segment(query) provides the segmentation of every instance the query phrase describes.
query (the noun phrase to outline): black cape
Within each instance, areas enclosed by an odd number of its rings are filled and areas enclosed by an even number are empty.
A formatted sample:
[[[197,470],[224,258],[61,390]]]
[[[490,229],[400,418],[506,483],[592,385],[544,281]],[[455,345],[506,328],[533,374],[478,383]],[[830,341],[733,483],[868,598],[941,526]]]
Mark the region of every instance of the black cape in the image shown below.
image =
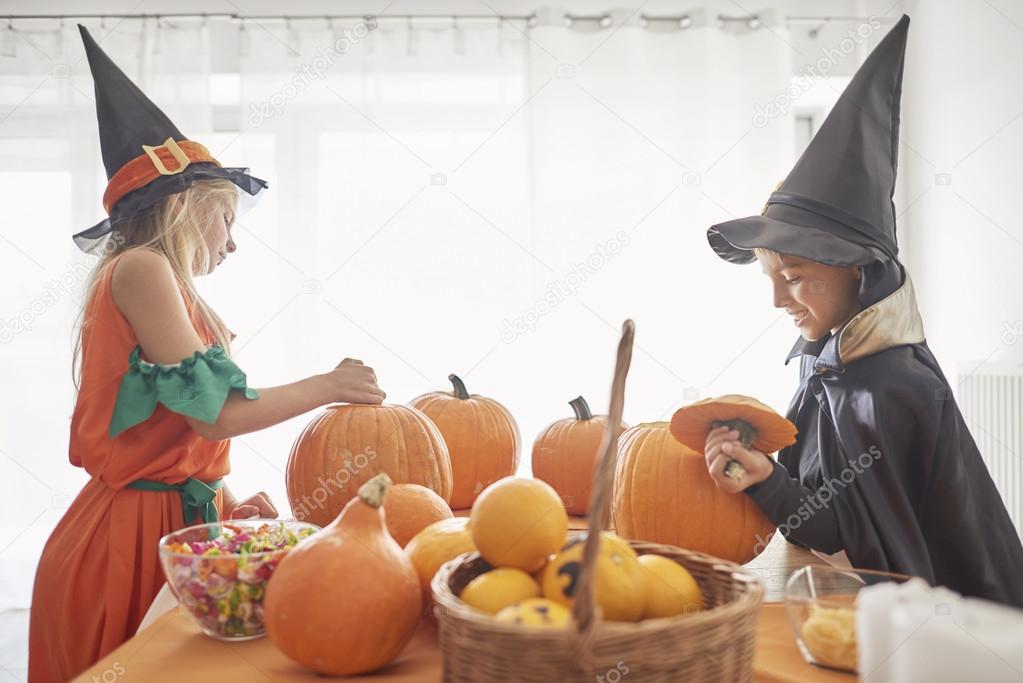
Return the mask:
[[[790,357],[801,355],[801,383],[786,415],[800,429],[797,443],[779,452],[774,472],[768,479],[746,490],[790,542],[830,554],[843,550],[854,567],[918,575],[933,585],[944,585],[960,593],[1023,608],[1023,546],[953,396],[951,387],[911,317],[918,316],[908,276],[898,290],[867,309],[873,328],[856,343],[848,327],[817,342],[799,342]]]

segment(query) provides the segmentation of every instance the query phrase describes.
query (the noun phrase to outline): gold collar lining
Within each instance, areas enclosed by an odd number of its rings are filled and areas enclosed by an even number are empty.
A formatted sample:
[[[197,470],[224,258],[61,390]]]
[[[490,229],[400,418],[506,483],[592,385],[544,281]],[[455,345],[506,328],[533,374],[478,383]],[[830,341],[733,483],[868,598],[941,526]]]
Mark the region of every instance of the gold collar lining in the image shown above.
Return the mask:
[[[925,338],[922,320],[916,303],[914,287],[907,272],[903,285],[892,294],[854,316],[839,333],[838,346],[839,358],[843,365],[896,346],[923,342]]]

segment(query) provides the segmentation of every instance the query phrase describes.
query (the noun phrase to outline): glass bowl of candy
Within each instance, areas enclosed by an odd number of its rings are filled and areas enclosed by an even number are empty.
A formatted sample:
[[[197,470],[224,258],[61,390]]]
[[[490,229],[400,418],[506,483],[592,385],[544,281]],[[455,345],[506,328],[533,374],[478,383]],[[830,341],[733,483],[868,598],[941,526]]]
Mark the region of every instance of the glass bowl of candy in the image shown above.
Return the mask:
[[[316,525],[302,522],[260,519],[230,520],[189,527],[167,535],[160,540],[159,549],[162,566],[169,585],[181,605],[195,620],[205,634],[217,639],[235,641],[257,638],[265,634],[262,604],[266,586],[275,568],[293,547],[320,529]]]
[[[868,586],[886,582],[904,583],[913,577],[887,572],[809,565],[796,570],[787,581],[785,591],[785,610],[799,648],[807,662],[820,667],[856,673],[858,664],[858,650],[856,634],[856,600],[859,590]]]

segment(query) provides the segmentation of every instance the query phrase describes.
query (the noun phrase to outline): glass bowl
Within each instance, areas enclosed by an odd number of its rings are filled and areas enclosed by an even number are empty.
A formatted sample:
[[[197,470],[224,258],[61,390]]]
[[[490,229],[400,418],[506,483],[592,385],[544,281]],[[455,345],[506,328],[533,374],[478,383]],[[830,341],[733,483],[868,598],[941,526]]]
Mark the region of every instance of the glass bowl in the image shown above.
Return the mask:
[[[302,522],[267,519],[225,520],[215,523],[192,526],[164,536],[159,543],[160,559],[168,584],[180,603],[206,635],[222,640],[235,641],[257,638],[265,634],[262,604],[266,586],[275,568],[295,545],[320,529],[317,525]]]
[[[856,615],[856,597],[859,590],[867,586],[885,582],[901,583],[910,580],[911,576],[878,571],[849,569],[826,566],[809,565],[796,570],[787,581],[785,591],[785,610],[800,651],[808,662],[820,667],[855,673],[857,669]]]

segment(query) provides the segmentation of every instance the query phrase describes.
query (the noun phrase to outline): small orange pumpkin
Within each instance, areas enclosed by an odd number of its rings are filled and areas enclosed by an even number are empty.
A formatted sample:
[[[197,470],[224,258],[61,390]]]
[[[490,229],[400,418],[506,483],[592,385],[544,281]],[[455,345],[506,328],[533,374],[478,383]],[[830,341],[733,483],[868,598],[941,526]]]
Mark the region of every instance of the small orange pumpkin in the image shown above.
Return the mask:
[[[656,422],[634,426],[620,436],[612,499],[612,518],[614,530],[623,537],[681,547],[740,563],[748,562],[765,547],[776,529],[746,494],[735,494],[720,490],[708,474],[705,459],[700,453],[683,445],[669,434],[668,422]]]
[[[747,449],[751,447],[768,454],[795,443],[797,434],[795,425],[765,404],[751,397],[733,394],[694,402],[677,410],[671,420],[670,431],[679,442],[700,454],[704,453],[707,436],[712,429],[721,426],[726,426],[738,431],[740,443]],[[744,469],[738,461],[731,460],[726,464],[725,475],[731,477],[742,476]]]
[[[554,421],[535,440],[532,452],[532,468],[533,476],[550,484],[561,496],[570,514],[585,515],[588,509],[594,473],[608,417],[604,415],[593,415],[584,398],[580,396],[569,402],[575,413],[575,417]]]
[[[391,481],[385,473],[374,477],[359,488],[357,497],[350,501],[332,523],[294,549],[281,561],[267,587],[264,603],[265,624],[269,637],[283,653],[304,667],[331,676],[352,675],[377,670],[397,657],[415,633],[421,610],[422,598],[416,571],[409,559],[387,531],[381,507]]]
[[[399,545],[403,547],[419,532],[434,522],[453,517],[453,513],[448,505],[439,495],[429,488],[416,484],[399,484],[392,487],[387,496],[384,506],[386,523],[389,531]]]
[[[470,508],[480,492],[498,479],[514,474],[518,464],[520,437],[518,427],[510,412],[495,400],[475,394],[470,395],[461,379],[453,374],[448,377],[454,387],[452,392],[439,391],[427,393],[412,400],[409,405],[420,410],[434,422],[445,440],[450,457],[453,479],[453,487],[449,501],[453,510]]]
[[[353,497],[360,486],[382,471],[387,473],[400,483],[414,483],[428,487],[446,500],[451,496],[451,466],[447,448],[435,425],[418,410],[402,405],[332,405],[316,416],[301,433],[291,450],[286,470],[287,495],[296,518],[322,526],[329,524]]]
[[[433,523],[421,531],[409,541],[404,550],[416,569],[422,592],[426,600],[432,600],[430,584],[438,569],[445,563],[464,553],[476,551],[468,525],[469,519],[465,517],[454,517]]]

